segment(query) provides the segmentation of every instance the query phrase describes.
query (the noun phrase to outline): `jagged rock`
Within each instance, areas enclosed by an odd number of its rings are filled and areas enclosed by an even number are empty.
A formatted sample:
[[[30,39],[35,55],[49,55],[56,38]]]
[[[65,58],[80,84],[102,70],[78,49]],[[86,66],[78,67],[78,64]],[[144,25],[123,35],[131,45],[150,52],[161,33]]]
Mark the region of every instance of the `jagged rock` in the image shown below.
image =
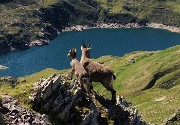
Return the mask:
[[[96,98],[101,104],[103,106],[107,109],[107,113],[109,118],[113,120],[115,125],[135,125],[133,124],[138,125],[146,125],[146,123],[140,119],[140,116],[138,116],[138,112],[137,109],[136,109],[132,107],[131,103],[127,102],[123,97],[118,96],[116,100],[117,102],[116,104],[112,104],[106,97],[102,96],[97,93],[95,94]]]
[[[4,122],[3,116],[0,110],[0,125],[5,125],[5,122]],[[1,109],[0,109],[1,110]]]
[[[172,116],[169,120],[167,120],[165,124],[168,125],[177,124],[178,125],[178,124],[180,121],[180,110],[178,110],[178,112],[173,115]]]
[[[87,114],[83,120],[82,125],[99,125],[99,123],[101,123],[100,119],[102,119],[101,116],[99,109],[97,108],[95,103],[92,101],[91,102],[89,105],[90,110],[89,114]]]
[[[45,36],[51,40],[58,36],[59,32],[58,30],[51,25],[50,24],[46,26],[45,29]]]
[[[17,100],[16,100],[10,96],[6,95],[5,95],[1,98],[3,98],[2,103],[2,107],[0,109],[0,124],[3,125],[1,124],[12,125],[33,125],[31,124],[36,125],[49,125],[46,121],[42,119],[41,115],[31,110],[26,109],[19,105]],[[2,119],[3,117],[3,121]]]
[[[94,96],[91,98],[88,97],[86,93],[84,93],[79,84],[76,80],[67,80],[68,78],[58,75],[53,75],[45,79],[41,79],[36,83],[34,85],[34,92],[30,98],[32,101],[32,105],[33,109],[41,113],[46,114],[51,117],[50,118],[52,123],[56,125],[62,124],[69,125],[73,124],[92,125],[108,125],[108,120],[112,120],[114,123],[114,125],[146,125],[146,123],[142,121],[138,115],[138,111],[134,108],[132,107],[131,103],[127,102],[123,97],[117,97],[117,103],[115,104],[111,103],[106,97],[102,96],[96,92],[94,92]],[[104,113],[104,116],[102,116],[102,113]],[[103,108],[98,108],[101,107]]]

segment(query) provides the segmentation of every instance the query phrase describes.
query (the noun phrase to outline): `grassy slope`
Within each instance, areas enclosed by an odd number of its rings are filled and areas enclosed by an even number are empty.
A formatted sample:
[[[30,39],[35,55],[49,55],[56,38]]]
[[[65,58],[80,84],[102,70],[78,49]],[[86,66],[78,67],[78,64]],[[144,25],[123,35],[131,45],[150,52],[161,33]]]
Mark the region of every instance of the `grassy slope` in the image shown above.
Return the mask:
[[[19,4],[22,2],[17,2],[15,3],[11,2],[4,4],[0,4],[0,18],[1,16],[0,25],[0,33],[1,31],[0,37],[2,37],[6,34],[13,34],[15,35],[22,31],[21,30],[21,29],[26,30],[18,37],[22,37],[22,34],[27,34],[33,37],[30,39],[32,40],[36,39],[37,32],[41,32],[42,27],[34,25],[32,24],[47,25],[46,23],[40,24],[42,23],[38,16],[34,16],[33,13],[41,8],[47,8],[52,5],[63,1],[70,1],[72,5],[79,9],[90,11],[92,8],[87,5],[86,4],[86,3],[80,0],[73,2],[75,0],[43,0],[40,2],[38,2],[34,0],[30,0],[28,4],[28,2],[23,3],[24,5]],[[147,1],[137,0],[95,0],[100,3],[101,7],[109,11],[110,14],[129,14],[133,17],[137,17],[140,20],[147,20],[151,22],[162,23],[173,25],[180,26],[180,0],[174,0],[176,1],[168,0],[164,1],[152,0]],[[18,25],[18,23],[22,23],[22,25]],[[13,25],[11,24],[16,24],[17,22],[17,25]],[[17,42],[18,40],[20,38],[17,38]],[[101,18],[105,18],[107,17],[103,17]],[[85,19],[80,19],[83,20]],[[113,20],[116,21],[118,20]]]
[[[129,14],[133,16],[134,17],[138,18],[138,20],[146,20],[150,22],[161,23],[163,23],[169,25],[173,25],[180,26],[180,5],[180,1],[178,0],[173,0],[175,1],[169,0],[161,0],[163,1],[157,0],[117,0],[95,0],[100,3],[101,7],[107,10],[109,10],[109,13],[113,15],[114,14]]]
[[[43,7],[45,8],[54,4],[58,1],[56,0],[44,0],[44,2],[37,2],[33,0],[28,1],[30,2],[9,2],[5,4],[0,4],[0,18],[1,16],[0,23],[1,35],[2,35],[1,37],[6,34],[15,34],[19,33],[21,29],[25,30],[23,34],[27,34],[33,36],[32,40],[34,40],[34,38],[36,35],[36,33],[41,31],[41,27],[35,26],[32,24],[38,24],[41,22],[38,16],[34,16],[33,13],[33,12],[38,10]],[[23,25],[22,26],[16,25],[11,25],[15,23],[19,23]]]
[[[22,105],[23,105],[28,108],[30,107],[29,102],[30,101],[28,97],[29,97],[32,92],[33,88],[33,84],[38,81],[38,80],[42,78],[46,78],[51,75],[54,74],[63,74],[69,71],[67,69],[66,71],[60,70],[62,71],[48,68],[46,69],[45,69],[41,71],[36,73],[29,76],[22,77],[18,79],[19,84],[14,88],[12,88],[10,83],[0,82],[0,95],[7,94],[11,95],[17,98],[18,98]]]
[[[2,43],[1,39],[6,38],[6,42],[9,46],[13,46],[15,48],[21,48],[21,45],[32,42],[33,41],[39,39],[48,39],[46,38],[52,39],[54,36],[49,35],[52,34],[56,31],[53,31],[52,26],[57,29],[60,30],[64,27],[66,26],[80,24],[93,24],[98,17],[98,13],[96,9],[96,7],[92,7],[91,4],[86,3],[82,0],[40,0],[41,1],[35,0],[18,0],[14,1],[12,0],[9,2],[3,3],[3,5],[0,1],[0,48]],[[42,33],[46,35],[43,37]]]
[[[105,61],[107,65],[109,65],[117,75],[117,78],[114,83],[114,87],[117,91],[117,95],[122,95],[126,97],[139,111],[142,116],[147,122],[159,124],[164,122],[172,116],[172,114],[180,110],[180,71],[180,46],[176,46],[162,51],[154,52],[133,52],[124,56],[120,58],[109,57],[109,59],[105,57],[98,59],[98,61],[103,62]],[[142,91],[143,88],[150,82],[153,77],[157,72],[166,72],[166,74],[157,80],[152,88]],[[106,90],[102,88],[102,86],[98,84],[94,84],[96,89],[102,93],[108,96],[110,94]],[[127,60],[135,57],[136,63],[131,63],[127,62]],[[174,69],[170,72],[169,69]],[[167,86],[170,85],[171,87]]]
[[[111,67],[116,74],[117,78],[114,82],[114,87],[117,91],[117,95],[121,95],[128,99],[139,111],[143,119],[150,123],[162,124],[164,122],[180,109],[180,76],[179,78],[180,70],[180,46],[175,46],[162,51],[150,52],[141,52],[143,51],[132,52],[121,57],[104,56],[95,60]],[[42,71],[19,79],[20,82],[26,79],[26,82],[19,83],[14,89],[7,85],[3,84],[0,88],[0,94],[8,93],[11,95],[18,97],[21,102],[27,107],[29,102],[28,96],[32,91],[32,85],[42,77],[46,77],[50,75],[55,73],[60,74],[68,74],[69,70],[60,71],[52,69],[46,69]],[[94,89],[107,96],[110,97],[110,93],[100,84],[96,83],[92,83],[94,84]],[[157,73],[161,73],[152,87],[143,91],[142,89],[149,84],[149,83]],[[133,57],[136,61],[134,64],[127,61]]]

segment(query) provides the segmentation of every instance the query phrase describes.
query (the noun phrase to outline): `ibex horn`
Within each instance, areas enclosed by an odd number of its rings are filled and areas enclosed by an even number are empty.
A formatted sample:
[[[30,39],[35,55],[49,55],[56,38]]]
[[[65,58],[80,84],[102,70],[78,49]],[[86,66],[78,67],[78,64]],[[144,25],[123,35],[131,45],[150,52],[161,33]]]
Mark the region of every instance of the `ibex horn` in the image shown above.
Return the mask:
[[[88,48],[92,47],[90,45],[90,41],[89,39]]]
[[[82,41],[83,47],[86,48],[86,46],[83,40]]]

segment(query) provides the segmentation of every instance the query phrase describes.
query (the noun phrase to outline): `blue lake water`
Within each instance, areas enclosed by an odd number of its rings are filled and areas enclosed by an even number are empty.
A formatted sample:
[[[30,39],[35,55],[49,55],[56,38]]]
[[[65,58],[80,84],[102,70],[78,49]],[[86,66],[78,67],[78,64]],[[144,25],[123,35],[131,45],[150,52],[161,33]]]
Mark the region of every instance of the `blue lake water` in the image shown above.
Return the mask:
[[[46,68],[50,68],[61,69],[70,68],[70,63],[71,59],[67,58],[67,54],[70,48],[76,47],[78,52],[78,59],[81,55],[80,45],[81,46],[83,40],[87,42],[91,40],[92,49],[91,56],[93,58],[97,58],[104,55],[108,55],[121,56],[132,51],[136,51],[140,50],[147,51],[161,50],[176,45],[180,45],[180,34],[171,32],[164,30],[148,28],[141,28],[139,29],[98,29],[86,30],[82,32],[66,32],[62,33],[50,43],[50,45],[38,47],[34,47],[30,49],[23,51],[16,51],[0,56],[0,65],[4,65],[10,68],[6,70],[0,70],[0,76],[10,75],[11,76],[16,76],[16,77],[28,75],[39,71]]]

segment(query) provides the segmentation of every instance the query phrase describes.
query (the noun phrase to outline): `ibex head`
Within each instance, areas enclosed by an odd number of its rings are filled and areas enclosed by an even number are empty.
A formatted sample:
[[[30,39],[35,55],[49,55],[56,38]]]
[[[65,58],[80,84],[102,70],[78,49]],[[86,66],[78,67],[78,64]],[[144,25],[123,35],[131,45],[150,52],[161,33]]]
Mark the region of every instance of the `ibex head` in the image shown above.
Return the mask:
[[[67,57],[70,57],[75,58],[76,56],[76,48],[71,48],[73,49],[70,49],[67,55]]]
[[[82,54],[85,54],[87,58],[90,58],[90,53],[91,49],[90,40],[89,41],[88,46],[87,48],[85,44],[82,40],[82,44],[81,48]]]

